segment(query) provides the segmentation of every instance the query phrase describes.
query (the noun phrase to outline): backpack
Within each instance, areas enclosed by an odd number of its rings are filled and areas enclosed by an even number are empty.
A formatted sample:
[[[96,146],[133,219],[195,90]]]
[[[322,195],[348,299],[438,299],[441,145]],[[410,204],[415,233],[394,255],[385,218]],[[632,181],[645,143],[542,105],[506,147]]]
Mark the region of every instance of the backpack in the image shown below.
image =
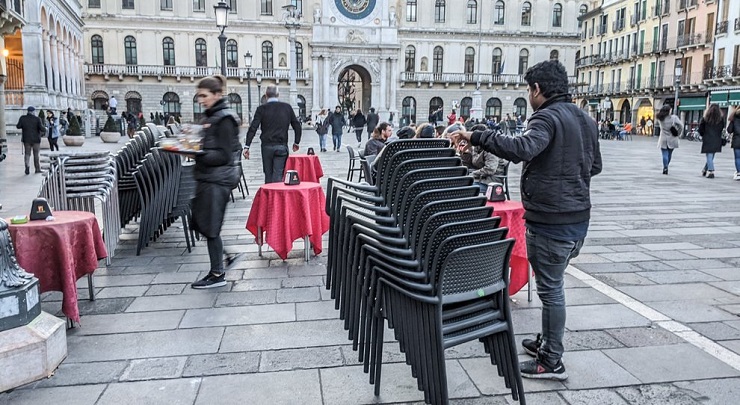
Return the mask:
[[[316,130],[317,134],[321,135],[325,135],[328,133],[329,121],[328,117],[321,122],[316,126]]]

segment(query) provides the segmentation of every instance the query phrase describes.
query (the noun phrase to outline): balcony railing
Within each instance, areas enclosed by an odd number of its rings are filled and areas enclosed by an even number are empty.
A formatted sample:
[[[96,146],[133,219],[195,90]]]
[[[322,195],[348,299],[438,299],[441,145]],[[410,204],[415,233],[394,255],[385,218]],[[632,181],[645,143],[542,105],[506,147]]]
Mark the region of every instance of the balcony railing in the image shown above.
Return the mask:
[[[214,67],[176,66],[152,65],[125,65],[103,64],[85,64],[85,74],[90,75],[144,76],[167,77],[204,77],[217,74],[220,74],[220,67]],[[290,69],[285,68],[273,69],[266,69],[252,68],[251,76],[256,78],[257,72],[261,73],[263,79],[270,80],[290,80]],[[229,78],[247,78],[247,68],[237,67],[227,67],[225,75]],[[296,80],[309,80],[309,75],[307,69],[301,69],[296,71]]]
[[[608,28],[606,24],[602,24],[598,26],[598,34],[601,35],[605,35],[607,31],[607,27]]]
[[[683,10],[687,8],[697,6],[698,4],[698,0],[679,0],[678,3],[678,10]]]
[[[708,68],[704,73],[704,79],[720,79],[740,77],[740,64],[735,65],[728,65],[712,67]]]
[[[477,83],[479,80],[482,85],[495,84],[524,84],[524,75],[514,74],[487,74],[465,73],[446,73],[424,72],[401,72],[401,80],[405,82],[436,83],[462,84],[469,83]]]
[[[677,47],[683,47],[697,45],[705,43],[702,38],[703,37],[701,33],[697,34],[689,34],[679,35],[677,38]]]
[[[723,21],[719,23],[718,22],[717,28],[716,26],[715,33],[716,35],[720,35],[727,34],[729,26],[729,21]]]
[[[740,18],[736,18],[734,22],[734,30],[736,31],[740,31]]]
[[[618,19],[613,22],[612,29],[613,32],[617,32],[623,30],[625,26],[625,20],[623,19]]]

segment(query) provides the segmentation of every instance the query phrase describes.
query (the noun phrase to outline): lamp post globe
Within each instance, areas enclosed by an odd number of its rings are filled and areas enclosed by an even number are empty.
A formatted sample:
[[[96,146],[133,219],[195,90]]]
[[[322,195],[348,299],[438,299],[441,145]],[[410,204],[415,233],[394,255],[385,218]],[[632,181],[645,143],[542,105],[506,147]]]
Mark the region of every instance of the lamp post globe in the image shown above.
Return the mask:
[[[262,79],[262,72],[258,70],[255,75],[258,89],[258,96],[259,100],[258,105],[262,105],[261,83]]]
[[[222,0],[213,6],[215,14],[217,28],[220,29],[219,41],[221,54],[221,74],[226,76],[226,54],[225,49],[226,37],[224,33],[225,28],[228,26],[228,17],[230,6]]]
[[[299,116],[298,97],[297,85],[296,81],[297,77],[296,42],[296,30],[301,27],[301,14],[294,3],[290,3],[283,7],[284,26],[289,30],[290,56],[290,87],[289,91],[290,103],[292,106],[296,115]]]

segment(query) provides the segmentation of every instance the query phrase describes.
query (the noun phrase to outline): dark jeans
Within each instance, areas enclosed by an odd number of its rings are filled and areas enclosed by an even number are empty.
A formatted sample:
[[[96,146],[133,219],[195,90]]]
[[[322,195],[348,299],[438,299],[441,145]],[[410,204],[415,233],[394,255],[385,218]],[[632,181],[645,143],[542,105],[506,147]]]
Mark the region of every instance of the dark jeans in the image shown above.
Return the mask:
[[[563,339],[566,317],[566,311],[564,289],[564,274],[570,260],[578,255],[584,240],[574,241],[561,241],[537,234],[528,229],[526,230],[527,256],[535,274],[537,293],[542,303],[542,332],[543,342],[539,352],[540,359],[554,365],[562,356],[564,350]]]
[[[24,159],[25,167],[29,169],[30,159],[31,153],[33,152],[35,170],[40,172],[40,164],[39,157],[40,143],[28,144],[30,143],[24,143]]]
[[[357,129],[355,129],[356,138],[358,142],[361,142],[362,140],[362,135],[363,129],[361,128]]]
[[[210,268],[211,272],[216,273],[223,273],[224,269],[223,256],[223,243],[221,238],[222,237],[218,236],[214,238],[207,238],[207,248],[209,255],[210,264]]]
[[[333,134],[332,137],[334,150],[338,150],[341,149],[342,133],[338,133],[340,134]]]
[[[288,155],[288,146],[284,144],[264,144],[261,146],[263,170],[265,177],[265,183],[272,183],[281,182],[283,176]]]
[[[59,139],[58,137],[56,138],[48,137],[49,142],[50,146],[50,151],[54,151],[56,148],[56,151],[59,151],[58,140]]]
[[[665,148],[666,149],[661,149],[662,154],[663,166],[664,169],[667,169],[670,163],[672,157],[673,149],[669,149]]]

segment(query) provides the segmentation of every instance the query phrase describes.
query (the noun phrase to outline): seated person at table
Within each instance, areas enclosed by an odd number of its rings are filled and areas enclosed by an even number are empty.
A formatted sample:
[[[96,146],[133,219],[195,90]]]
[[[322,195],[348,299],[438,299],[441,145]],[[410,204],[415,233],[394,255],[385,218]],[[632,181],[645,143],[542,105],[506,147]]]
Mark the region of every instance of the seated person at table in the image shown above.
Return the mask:
[[[486,192],[489,183],[502,183],[502,167],[499,161],[504,160],[489,152],[479,146],[474,146],[471,150],[472,159],[471,163],[470,174],[474,179],[474,184],[480,187],[482,193]],[[486,129],[475,129],[481,125],[475,125],[474,129],[483,131]]]
[[[624,125],[623,129],[619,132],[619,137],[618,135],[619,140],[622,140],[626,138],[626,135],[631,134],[633,128],[632,124],[628,122],[628,123]]]
[[[424,123],[417,127],[416,132],[414,138],[434,138],[435,136],[435,130],[432,124],[426,123]]]
[[[370,140],[366,143],[364,151],[363,156],[367,157],[368,156],[378,155],[385,145],[386,141],[392,134],[392,128],[388,122],[382,122],[374,129]]]

